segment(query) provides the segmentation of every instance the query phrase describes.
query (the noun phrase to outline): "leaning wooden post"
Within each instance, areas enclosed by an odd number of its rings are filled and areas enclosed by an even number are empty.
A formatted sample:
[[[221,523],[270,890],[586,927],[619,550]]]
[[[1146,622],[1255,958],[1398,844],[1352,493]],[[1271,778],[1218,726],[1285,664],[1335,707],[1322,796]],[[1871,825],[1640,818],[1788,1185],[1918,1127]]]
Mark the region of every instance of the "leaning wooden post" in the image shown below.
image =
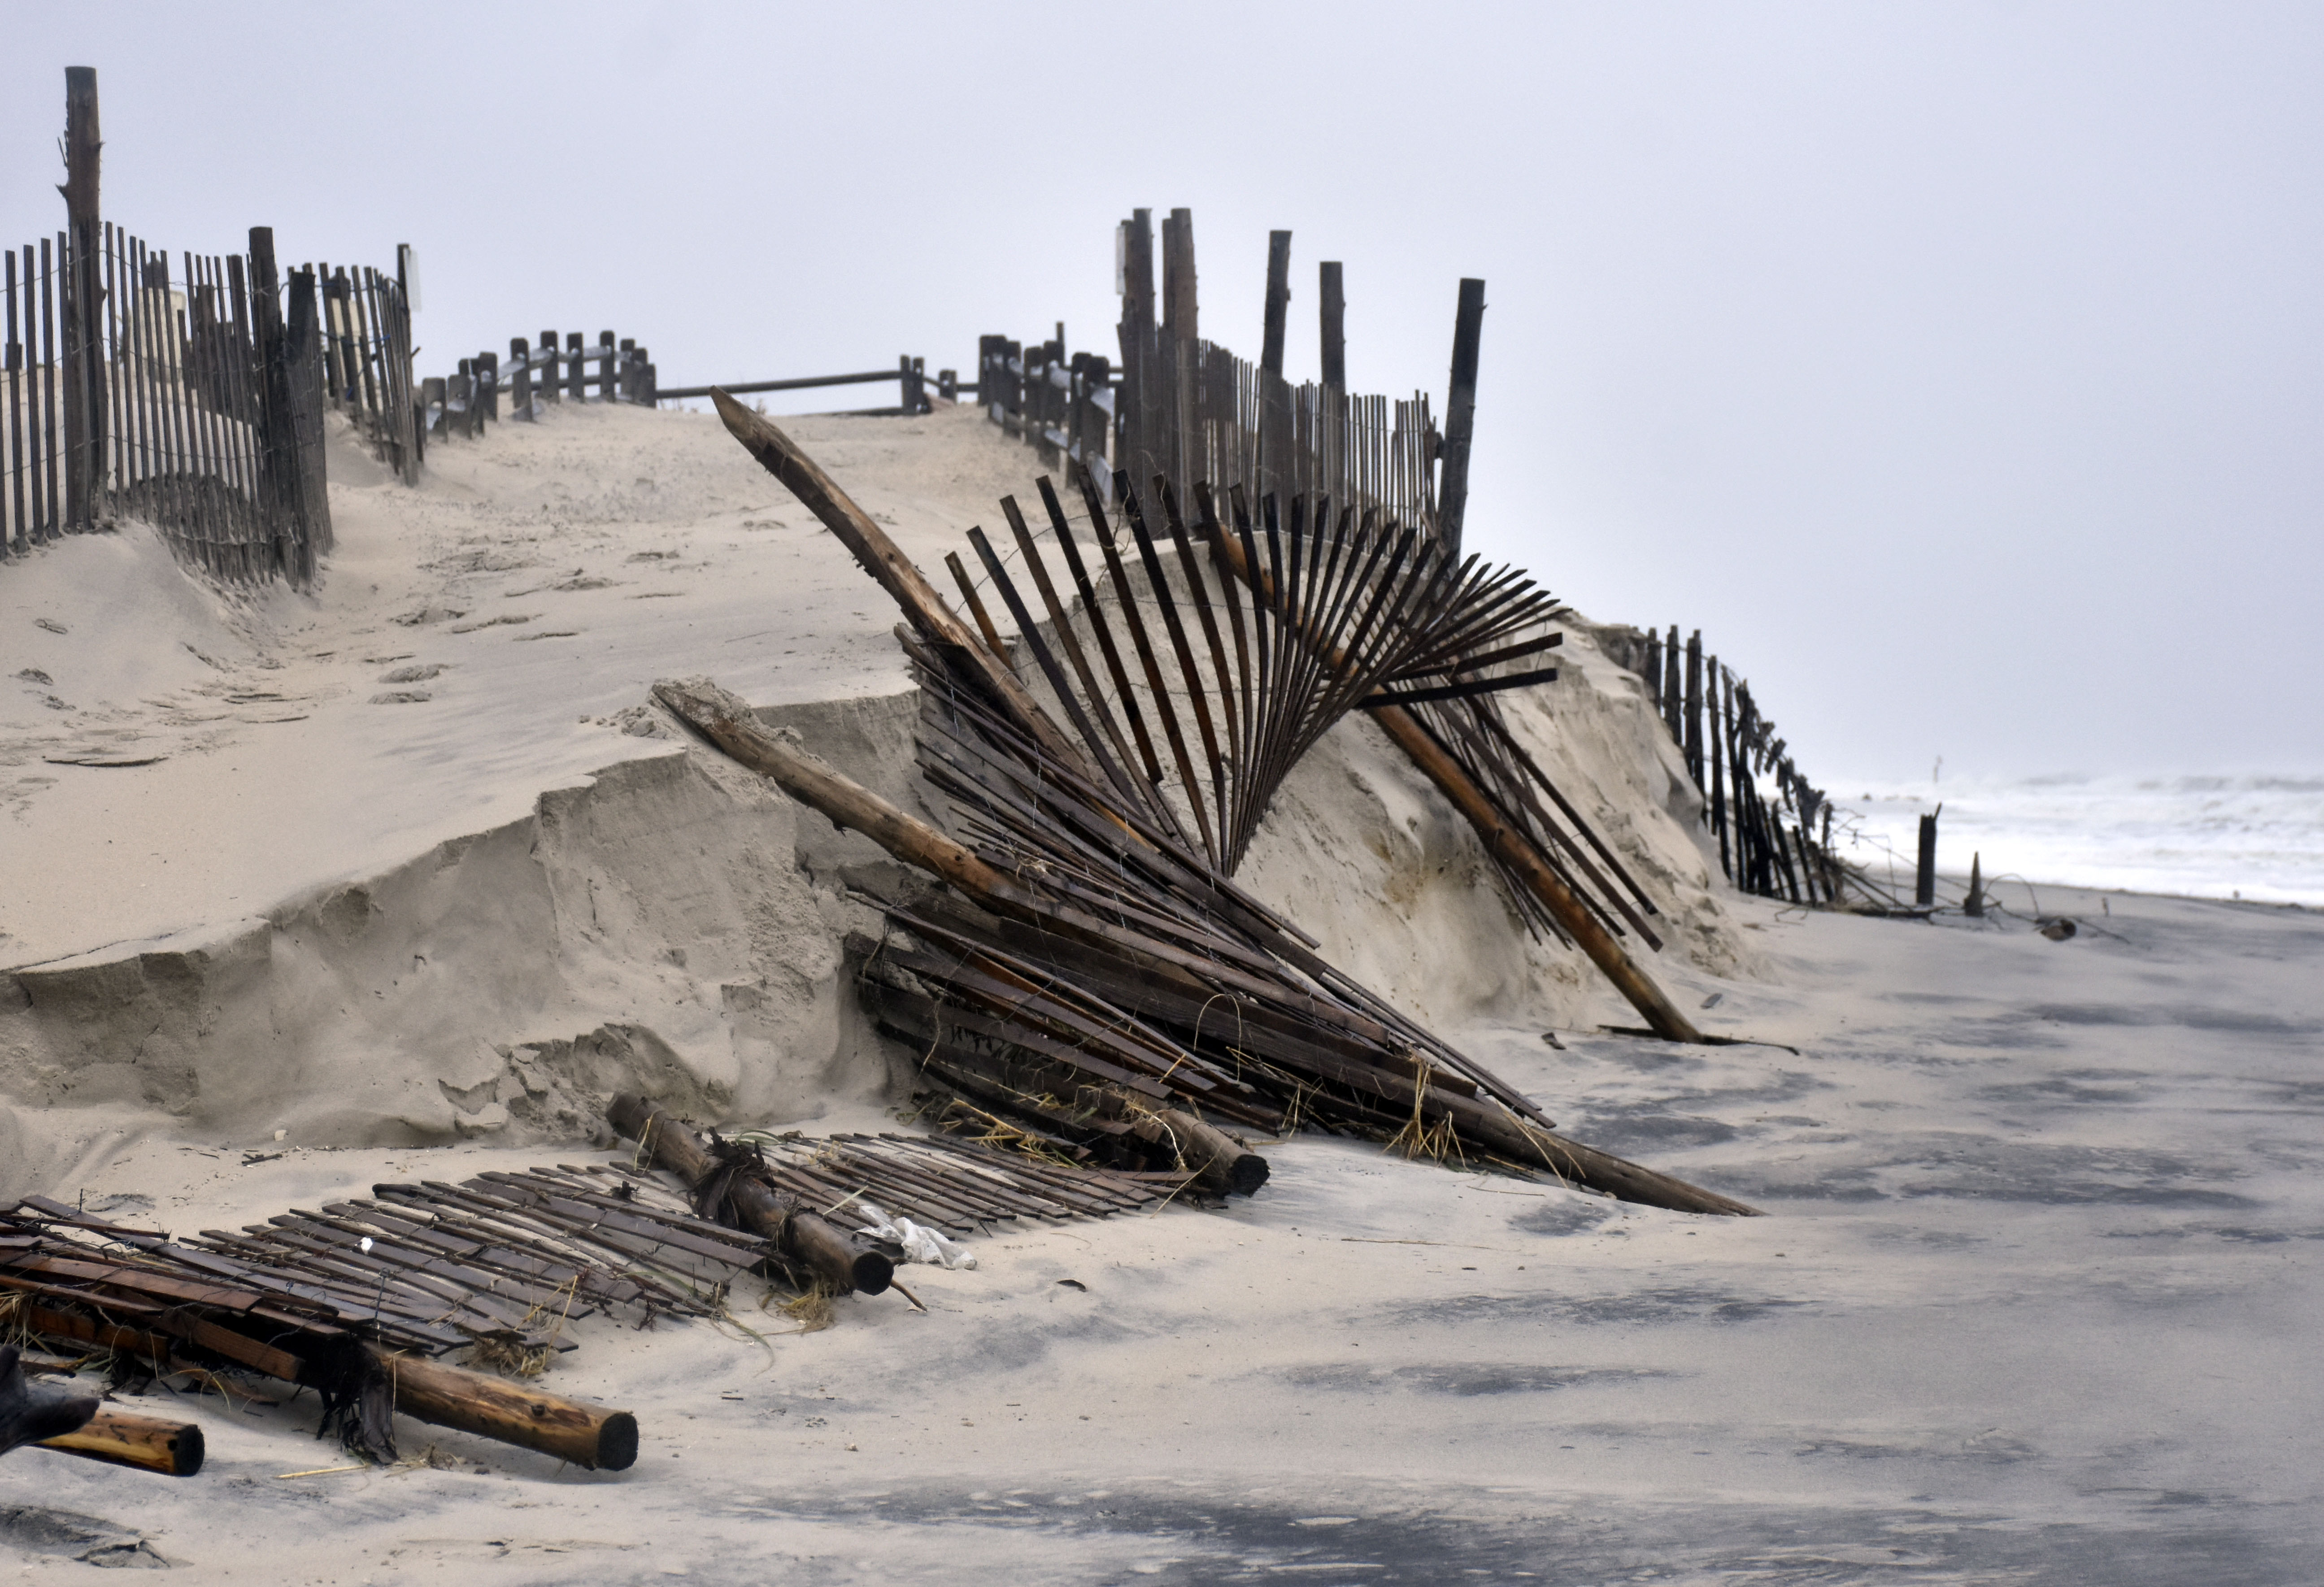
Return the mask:
[[[309,268],[290,272],[285,313],[285,363],[293,446],[291,466],[297,497],[304,572],[311,577],[316,557],[332,550],[335,541],[328,503],[324,415],[324,346],[316,273]]]
[[[1457,559],[1462,549],[1475,409],[1481,319],[1485,306],[1483,281],[1465,277],[1460,281],[1439,488],[1439,535],[1447,556]]]
[[[69,211],[67,266],[64,366],[67,523],[77,528],[91,523],[103,485],[106,419],[99,172],[100,148],[97,77],[92,67],[67,67],[66,180],[62,189]]]
[[[951,609],[917,567],[874,521],[778,427],[715,386],[710,396],[731,433],[814,513],[896,603],[926,641],[942,649],[962,652],[1001,705],[1052,753],[1070,765],[1081,757],[1024,686]]]
[[[1283,374],[1286,316],[1290,292],[1288,281],[1292,233],[1283,229],[1269,233],[1261,368],[1279,377]]]
[[[1323,262],[1319,266],[1319,282],[1322,385],[1342,392],[1346,388],[1343,274],[1342,262]]]

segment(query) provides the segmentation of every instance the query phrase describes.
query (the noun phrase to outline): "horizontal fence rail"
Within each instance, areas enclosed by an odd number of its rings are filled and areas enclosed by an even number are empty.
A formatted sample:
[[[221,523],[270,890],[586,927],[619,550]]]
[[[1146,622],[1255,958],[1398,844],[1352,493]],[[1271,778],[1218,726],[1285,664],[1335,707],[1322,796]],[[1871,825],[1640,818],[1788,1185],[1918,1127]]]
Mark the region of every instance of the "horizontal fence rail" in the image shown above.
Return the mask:
[[[861,416],[908,416],[931,412],[924,357],[900,355],[895,368],[821,376],[812,376],[658,390],[658,399],[669,401],[707,398],[714,389],[736,396],[776,392],[897,382],[899,400],[895,407],[846,411]],[[945,370],[936,376],[942,396],[952,401],[957,390],[953,370]]]
[[[940,380],[940,395],[973,390],[992,422],[1038,447],[1043,466],[1059,469],[1068,461],[1083,466],[1111,502],[1118,394],[1112,387],[1117,373],[1105,356],[1085,353],[1065,356],[1062,327],[1056,338],[1038,344],[1022,344],[997,335],[980,337],[978,381],[968,388]]]

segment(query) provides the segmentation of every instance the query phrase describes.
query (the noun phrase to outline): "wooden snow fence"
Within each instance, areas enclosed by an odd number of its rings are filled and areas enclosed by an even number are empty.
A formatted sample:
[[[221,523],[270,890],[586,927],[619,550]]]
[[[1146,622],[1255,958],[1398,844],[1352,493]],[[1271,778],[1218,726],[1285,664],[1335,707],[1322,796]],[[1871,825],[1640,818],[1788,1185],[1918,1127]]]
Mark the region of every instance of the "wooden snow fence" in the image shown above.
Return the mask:
[[[762,1242],[694,1216],[649,1180],[613,1169],[564,1168],[481,1176],[464,1184],[382,1185],[373,1195],[185,1240],[108,1223],[37,1196],[0,1213],[0,1295],[11,1330],[84,1357],[109,1358],[129,1373],[236,1370],[313,1388],[346,1446],[368,1460],[392,1461],[397,1453],[391,1411],[540,1451],[583,1466],[622,1470],[636,1458],[634,1417],[429,1359],[474,1346],[488,1360],[538,1370],[572,1321],[599,1311],[643,1325],[658,1315],[715,1316],[733,1279],[766,1259]]]
[[[858,946],[863,999],[884,1028],[927,1054],[922,1071],[951,1091],[947,1102],[1073,1158],[1142,1168],[1157,1128],[1179,1167],[1243,1148],[1180,1140],[1167,1121],[1174,1113],[1224,1140],[1204,1115],[1276,1134],[1304,1123],[1390,1140],[1414,1154],[1491,1160],[1523,1172],[1541,1170],[1629,1199],[1702,1212],[1748,1213],[1739,1204],[1560,1137],[1529,1100],[1319,957],[1314,940],[1238,888],[1171,812],[1136,794],[1125,749],[1109,771],[1100,759],[1105,733],[1076,701],[1054,655],[1042,664],[1081,736],[1078,743],[1034,697],[997,641],[964,623],[880,528],[773,425],[726,398],[718,404],[731,429],[825,522],[905,611],[904,641],[922,684],[921,769],[960,810],[957,838],[918,820],[765,732],[743,703],[705,680],[657,684],[656,698],[710,743],[827,816],[949,884],[951,896],[918,905],[885,899],[891,940]],[[1275,543],[1265,567],[1240,567],[1254,628],[1280,623],[1282,665],[1354,679],[1341,709],[1370,699],[1386,673],[1368,676],[1351,629],[1326,628],[1312,579]],[[1130,630],[1153,701],[1169,694],[1150,634]],[[1403,602],[1443,603],[1462,579],[1445,564]],[[1221,533],[1213,543],[1258,562],[1257,542]],[[1201,789],[1180,735],[1173,750],[1187,789]],[[1171,618],[1172,650],[1194,676],[1183,626]],[[1145,533],[1140,559],[1158,588],[1154,537]]]
[[[1678,745],[1704,802],[1702,820],[1716,840],[1722,872],[1739,891],[1808,906],[1897,908],[1903,904],[1837,854],[1832,839],[1832,807],[1827,796],[1800,771],[1785,741],[1755,702],[1748,682],[1705,650],[1699,629],[1683,641],[1677,624],[1665,634],[1618,628],[1607,635],[1609,655],[1638,674],[1655,713]]]
[[[1004,1152],[945,1137],[766,1135],[708,1143],[641,1098],[617,1097],[607,1116],[680,1180],[685,1195],[631,1164],[565,1166],[482,1174],[462,1183],[381,1184],[371,1195],[186,1239],[111,1223],[38,1196],[0,1212],[0,1333],[62,1352],[26,1360],[33,1370],[63,1375],[106,1362],[118,1379],[229,1372],[272,1378],[318,1390],[329,1430],[366,1460],[396,1459],[392,1411],[602,1469],[624,1470],[637,1454],[635,1417],[435,1359],[466,1348],[503,1371],[530,1378],[571,1343],[568,1327],[595,1313],[641,1328],[660,1317],[719,1318],[733,1284],[752,1271],[826,1295],[884,1292],[902,1250],[853,1229],[844,1210],[862,1201],[957,1235],[1011,1220],[1055,1222],[1150,1209],[1187,1187],[1189,1173],[1118,1174]],[[16,1442],[171,1475],[194,1475],[203,1460],[201,1427],[102,1409],[83,1426],[52,1435],[61,1402],[0,1370],[0,1453]]]

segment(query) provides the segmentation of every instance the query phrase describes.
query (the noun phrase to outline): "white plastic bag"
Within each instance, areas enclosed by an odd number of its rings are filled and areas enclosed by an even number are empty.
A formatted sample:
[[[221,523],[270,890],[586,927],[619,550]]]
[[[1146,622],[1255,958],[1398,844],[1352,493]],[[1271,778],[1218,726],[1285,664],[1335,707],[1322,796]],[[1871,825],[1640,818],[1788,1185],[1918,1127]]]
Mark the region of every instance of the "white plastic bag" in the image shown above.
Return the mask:
[[[891,1219],[873,1204],[864,1201],[857,1203],[858,1215],[865,1225],[859,1232],[901,1244],[908,1262],[942,1266],[947,1269],[975,1269],[976,1257],[964,1245],[951,1240],[936,1230],[913,1223],[909,1218]]]

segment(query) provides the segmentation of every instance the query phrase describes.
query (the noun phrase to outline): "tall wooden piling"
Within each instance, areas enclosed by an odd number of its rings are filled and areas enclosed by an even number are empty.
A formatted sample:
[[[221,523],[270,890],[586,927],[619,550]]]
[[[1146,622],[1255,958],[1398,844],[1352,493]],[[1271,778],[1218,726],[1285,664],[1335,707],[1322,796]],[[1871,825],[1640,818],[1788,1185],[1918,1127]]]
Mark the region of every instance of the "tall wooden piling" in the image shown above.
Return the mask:
[[[1287,305],[1291,295],[1288,282],[1292,234],[1286,230],[1270,231],[1267,269],[1261,367],[1279,378],[1283,374]]]
[[[107,406],[103,347],[104,304],[99,182],[100,138],[97,77],[92,67],[67,67],[66,180],[63,189],[68,213],[68,245],[60,263],[69,272],[65,286],[65,362],[67,523],[78,528],[92,521],[104,484]]]
[[[1195,260],[1191,209],[1182,208],[1172,210],[1163,225],[1164,261],[1164,327],[1173,339],[1183,342],[1195,341],[1199,336]]]
[[[1461,553],[1474,420],[1481,321],[1485,306],[1483,281],[1465,277],[1460,281],[1439,490],[1439,538],[1448,557],[1457,559]]]
[[[1319,264],[1319,283],[1321,347],[1321,384],[1342,392],[1346,389],[1343,273],[1342,262],[1331,261]]]
[[[1941,808],[1937,812],[1923,815],[1919,819],[1915,896],[1916,906],[1933,906],[1935,900],[1935,886],[1938,817]]]

